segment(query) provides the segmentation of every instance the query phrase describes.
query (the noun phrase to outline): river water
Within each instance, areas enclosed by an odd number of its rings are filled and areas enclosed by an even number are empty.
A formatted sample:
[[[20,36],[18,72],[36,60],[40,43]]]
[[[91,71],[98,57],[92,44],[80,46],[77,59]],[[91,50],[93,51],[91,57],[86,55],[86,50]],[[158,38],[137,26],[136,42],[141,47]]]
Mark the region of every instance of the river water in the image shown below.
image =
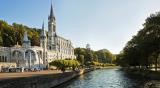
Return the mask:
[[[93,71],[80,76],[81,77],[78,77],[66,83],[65,84],[58,87],[56,88],[140,88],[140,86],[142,86],[144,82],[144,79],[140,78],[142,77],[137,77],[126,74],[125,72],[118,69],[119,68],[114,68],[112,69],[101,69],[95,70]]]

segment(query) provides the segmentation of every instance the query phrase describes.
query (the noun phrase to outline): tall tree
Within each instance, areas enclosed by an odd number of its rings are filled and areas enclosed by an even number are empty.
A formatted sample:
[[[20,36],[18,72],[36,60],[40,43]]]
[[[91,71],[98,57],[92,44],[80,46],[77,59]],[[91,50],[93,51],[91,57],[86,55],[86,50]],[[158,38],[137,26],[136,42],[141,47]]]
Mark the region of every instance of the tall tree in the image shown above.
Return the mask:
[[[136,65],[142,66],[146,66],[147,69],[148,67],[153,65],[154,63],[155,67],[155,70],[157,70],[158,63],[159,59],[160,49],[160,13],[158,12],[159,13],[151,14],[151,16],[147,18],[145,23],[143,24],[144,28],[139,31],[136,36],[133,37],[126,45],[123,50],[123,58],[125,59],[126,63],[127,63],[131,66],[138,66]]]
[[[38,35],[33,35],[31,39],[31,46],[41,46],[39,45],[40,43],[40,39]]]

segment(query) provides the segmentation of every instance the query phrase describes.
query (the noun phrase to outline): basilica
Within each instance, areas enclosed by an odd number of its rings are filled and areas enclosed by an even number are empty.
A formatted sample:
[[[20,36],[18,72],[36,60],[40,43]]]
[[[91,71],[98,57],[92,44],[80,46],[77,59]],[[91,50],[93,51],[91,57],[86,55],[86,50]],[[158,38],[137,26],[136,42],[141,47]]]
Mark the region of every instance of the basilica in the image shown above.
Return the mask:
[[[74,50],[73,46],[71,41],[66,39],[62,37],[57,35],[56,32],[56,19],[53,12],[53,8],[51,4],[50,14],[48,17],[48,30],[47,35],[44,27],[44,23],[43,23],[40,36],[40,46],[31,46],[30,41],[28,38],[27,32],[24,32],[23,39],[23,44],[21,45],[18,44],[13,47],[0,47],[0,65],[3,62],[4,63],[15,63],[16,65],[16,67],[20,67],[31,68],[35,67],[42,68],[47,68],[50,62],[54,61],[56,59],[75,59]],[[0,66],[0,68],[4,66],[1,65]]]

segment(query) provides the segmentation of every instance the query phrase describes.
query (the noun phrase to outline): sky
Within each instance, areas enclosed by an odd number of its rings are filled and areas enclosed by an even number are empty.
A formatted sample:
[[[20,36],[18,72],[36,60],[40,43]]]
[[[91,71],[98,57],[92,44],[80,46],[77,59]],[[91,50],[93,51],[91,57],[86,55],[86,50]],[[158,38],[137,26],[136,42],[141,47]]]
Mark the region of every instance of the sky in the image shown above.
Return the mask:
[[[144,23],[146,18],[151,14],[159,11],[160,9],[160,0],[52,0],[54,1],[48,0],[0,0],[0,19],[4,20],[11,24],[14,22],[26,25],[30,27],[41,28],[44,20],[45,24],[45,29],[48,30],[48,16],[50,11],[51,3],[52,1],[54,9],[54,13],[56,17],[56,28],[57,34],[68,39],[72,41],[74,47],[85,47],[87,43],[91,45],[91,49],[95,50],[104,49],[104,48],[109,50],[113,53],[116,54],[120,52],[128,41],[142,28],[143,28],[142,24]]]

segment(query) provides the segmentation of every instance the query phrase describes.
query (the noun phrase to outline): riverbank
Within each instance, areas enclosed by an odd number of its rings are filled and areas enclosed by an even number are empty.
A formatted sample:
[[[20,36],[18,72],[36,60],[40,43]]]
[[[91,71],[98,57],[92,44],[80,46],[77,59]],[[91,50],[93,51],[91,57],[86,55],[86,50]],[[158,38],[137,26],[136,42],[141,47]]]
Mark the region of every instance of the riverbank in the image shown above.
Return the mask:
[[[16,75],[18,76],[13,75],[15,76],[12,75],[12,77],[4,78],[6,77],[0,78],[0,86],[1,84],[0,88],[50,88],[55,87],[62,84],[63,83],[64,83],[78,76],[87,72],[89,72],[93,70],[91,69],[85,69],[87,70],[82,70],[75,72],[76,71],[72,72],[58,73],[49,72],[45,71],[47,72],[43,74],[33,73],[36,75],[31,75],[31,72],[30,75],[21,75],[24,74],[28,74],[26,73],[19,73],[20,76]],[[6,73],[9,74],[14,74],[12,73]],[[3,74],[4,75],[2,72],[1,75]]]
[[[122,68],[120,69],[124,71],[128,74],[132,74],[130,75],[138,76],[144,79],[147,79],[144,85],[143,84],[143,88],[160,88],[160,72],[150,70],[136,69],[131,68],[133,69],[126,68]]]
[[[146,78],[152,80],[160,80],[160,72],[149,70],[135,69],[131,68],[133,69],[124,68],[122,68],[120,69],[130,74],[134,75],[138,75],[144,77],[142,78]]]
[[[101,69],[106,68],[122,68],[119,66],[107,66],[103,67],[100,67]]]

